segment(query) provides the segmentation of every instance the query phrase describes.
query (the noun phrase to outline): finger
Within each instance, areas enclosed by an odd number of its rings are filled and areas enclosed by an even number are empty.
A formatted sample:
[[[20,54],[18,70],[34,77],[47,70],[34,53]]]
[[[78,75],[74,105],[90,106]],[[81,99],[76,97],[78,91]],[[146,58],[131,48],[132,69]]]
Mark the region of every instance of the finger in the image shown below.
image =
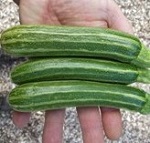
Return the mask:
[[[108,0],[108,6],[107,4],[108,8],[107,7],[108,11],[108,20],[107,18],[108,25],[110,28],[115,29],[126,32],[131,33],[133,33],[132,27],[130,22],[129,24],[129,21],[125,16],[119,7],[114,1],[110,0]]]
[[[27,125],[27,124],[29,121],[30,117],[30,113],[25,113],[14,111],[13,112],[12,117],[13,115],[12,119],[13,117],[13,121],[16,126],[20,128],[22,128]]]
[[[110,108],[101,108],[102,117],[102,121],[105,134],[109,139],[114,140],[118,139],[121,136],[122,132],[122,125],[121,114],[119,110]]]
[[[121,114],[119,110],[115,109],[105,108],[101,108],[102,116],[102,120],[103,126],[106,136],[112,140],[118,139],[121,135],[122,131],[122,125]],[[124,15],[121,10],[115,2],[111,0],[108,0],[107,8],[108,10],[108,19],[107,17],[108,27],[110,28],[122,31],[130,33],[133,33],[131,23],[130,25],[129,21]]]
[[[63,138],[63,126],[64,120],[65,110],[61,110],[63,109],[59,110],[56,110],[46,111],[45,116],[45,121],[43,133],[42,140],[43,138],[43,143],[61,143]]]
[[[104,142],[103,129],[101,122],[101,118],[99,108],[97,107],[83,107],[81,108],[82,107],[78,108],[77,109],[78,114],[81,127],[82,132],[83,140],[85,143],[102,143]]]

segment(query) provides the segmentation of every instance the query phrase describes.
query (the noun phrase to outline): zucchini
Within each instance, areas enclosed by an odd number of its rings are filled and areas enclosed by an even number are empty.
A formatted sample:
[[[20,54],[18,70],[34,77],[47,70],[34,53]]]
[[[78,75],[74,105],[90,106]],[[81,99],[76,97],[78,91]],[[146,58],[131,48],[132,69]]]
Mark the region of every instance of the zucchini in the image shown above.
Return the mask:
[[[85,58],[49,58],[47,59],[42,59],[30,60],[26,62],[19,65],[12,70],[11,74],[11,78],[13,82],[17,84],[21,84],[29,82],[49,81],[54,80],[83,80],[96,81],[105,82],[118,83],[129,84],[135,82],[137,82],[150,83],[150,70],[138,68],[135,66],[123,63],[111,61],[93,59]]]
[[[104,83],[106,84],[95,82],[86,81],[72,80],[68,80],[70,81],[64,80],[66,81],[51,81],[28,83],[20,85],[13,89],[10,93],[8,100],[10,105],[14,110],[23,112],[27,112],[45,110],[57,109],[69,107],[92,106],[100,106],[105,107],[121,108],[142,113],[142,114],[146,114],[150,113],[150,95],[142,90],[132,87],[124,85],[112,84]]]
[[[15,56],[38,57],[57,57],[68,56],[83,57],[104,58],[111,59],[123,62],[130,63],[137,65],[137,66],[149,68],[150,66],[150,50],[143,45],[138,38],[132,35],[122,32],[114,30],[104,28],[84,27],[57,26],[37,25],[22,25],[20,26],[16,26],[7,30],[2,33],[1,38],[1,44],[3,48],[6,52]]]

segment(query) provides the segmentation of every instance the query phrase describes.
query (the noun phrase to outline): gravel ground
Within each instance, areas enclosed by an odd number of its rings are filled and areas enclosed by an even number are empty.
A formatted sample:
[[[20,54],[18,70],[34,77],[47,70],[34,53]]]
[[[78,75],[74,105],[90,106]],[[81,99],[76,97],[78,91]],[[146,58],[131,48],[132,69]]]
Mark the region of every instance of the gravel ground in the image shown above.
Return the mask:
[[[44,119],[44,113],[42,112],[33,113],[30,122],[27,127],[23,128],[24,129],[19,129],[12,124],[10,111],[0,111],[0,143],[41,143],[41,136],[43,127]],[[134,33],[150,48],[150,0],[115,0],[119,5],[126,16],[132,24],[134,29]],[[105,138],[105,143],[150,143],[150,129],[149,131],[150,123],[150,116],[144,116],[140,114],[122,110],[121,111],[123,118],[123,125],[124,131],[122,137],[117,141],[111,141]],[[17,59],[8,55],[5,55],[0,49],[0,96],[6,97],[7,95],[14,86],[11,82],[9,76],[10,71],[15,65],[24,60],[25,59]],[[80,128],[75,108],[67,108],[66,115],[64,127],[64,143],[82,143],[82,138]],[[18,7],[10,0],[0,0],[0,32],[1,32],[11,26],[19,24],[18,11]],[[150,85],[139,84],[135,84],[135,85],[147,91],[150,91]]]

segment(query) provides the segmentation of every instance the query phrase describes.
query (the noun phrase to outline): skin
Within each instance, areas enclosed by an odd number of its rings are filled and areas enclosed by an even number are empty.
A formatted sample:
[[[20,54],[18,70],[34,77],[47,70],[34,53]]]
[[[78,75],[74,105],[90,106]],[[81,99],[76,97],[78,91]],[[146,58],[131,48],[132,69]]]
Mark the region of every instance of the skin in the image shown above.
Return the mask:
[[[21,24],[38,24],[61,25],[66,25],[85,26],[106,27],[115,29],[127,32],[132,34],[132,30],[131,26],[115,2],[111,0],[67,0],[19,0],[14,1],[19,5],[19,9],[20,19]],[[97,107],[84,107],[82,108],[77,108],[78,117],[80,122],[83,138],[84,143],[104,143],[104,133],[110,140],[116,140],[121,136],[122,132],[122,126],[121,115],[120,110],[116,109]],[[45,111],[45,122],[43,131],[42,142],[45,143],[61,143],[63,136],[63,125],[64,119],[65,109],[61,109],[59,110]],[[25,126],[28,122],[30,117],[30,113],[22,113],[14,111],[13,114],[13,121],[17,126],[21,128]]]

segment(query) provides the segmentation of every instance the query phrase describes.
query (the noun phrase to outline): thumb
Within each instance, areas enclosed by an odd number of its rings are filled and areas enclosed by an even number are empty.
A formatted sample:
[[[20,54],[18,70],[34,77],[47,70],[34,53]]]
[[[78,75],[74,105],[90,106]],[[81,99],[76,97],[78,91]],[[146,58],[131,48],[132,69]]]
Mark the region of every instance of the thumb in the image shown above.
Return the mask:
[[[108,17],[107,21],[108,23],[108,27],[114,29],[126,32],[132,34],[133,34],[133,32],[131,24],[130,25],[129,21],[122,12],[118,5],[113,1],[112,0],[108,0],[108,6],[107,4],[108,8]]]

